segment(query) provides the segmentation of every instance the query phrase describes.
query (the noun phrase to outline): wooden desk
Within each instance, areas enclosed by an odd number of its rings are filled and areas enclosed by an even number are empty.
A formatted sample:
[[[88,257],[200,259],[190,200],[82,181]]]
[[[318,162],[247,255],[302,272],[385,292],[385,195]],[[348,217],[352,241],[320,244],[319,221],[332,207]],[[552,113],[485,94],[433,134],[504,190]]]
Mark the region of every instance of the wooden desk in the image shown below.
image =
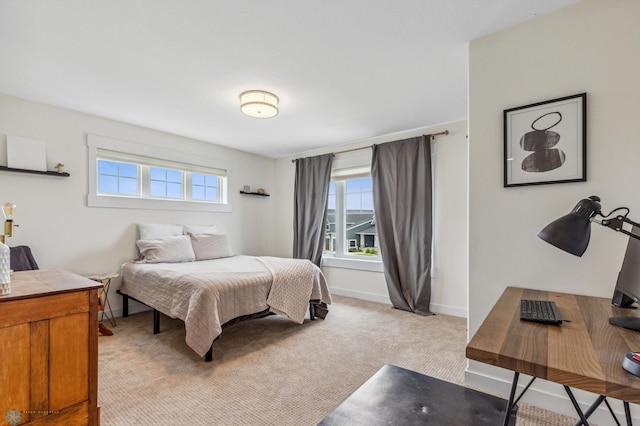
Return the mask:
[[[2,349],[0,356],[0,416],[7,416],[6,420],[12,424],[34,423],[40,425],[66,424],[81,425],[99,425],[97,394],[98,366],[98,327],[97,316],[98,290],[101,284],[64,270],[50,269],[16,272],[11,279],[11,294],[0,296],[0,345]]]
[[[512,389],[512,397],[520,373],[562,384],[575,404],[569,388],[575,388],[633,403],[640,403],[640,379],[627,372],[620,366],[625,353],[640,351],[640,333],[610,325],[607,318],[614,316],[640,316],[638,310],[623,309],[612,306],[609,299],[510,287],[508,286],[467,346],[466,353],[467,358],[514,371],[514,385]],[[561,326],[544,325],[519,320],[520,299],[554,300],[563,319],[572,322],[563,322]],[[627,422],[631,416],[627,413]]]

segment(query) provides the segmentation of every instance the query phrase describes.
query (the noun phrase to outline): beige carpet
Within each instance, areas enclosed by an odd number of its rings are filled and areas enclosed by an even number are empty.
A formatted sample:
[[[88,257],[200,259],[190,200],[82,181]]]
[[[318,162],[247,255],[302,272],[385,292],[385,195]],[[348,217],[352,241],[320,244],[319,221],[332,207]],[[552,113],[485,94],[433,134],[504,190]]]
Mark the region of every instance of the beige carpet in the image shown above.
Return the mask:
[[[315,425],[385,364],[391,364],[462,385],[465,365],[466,319],[442,315],[423,317],[394,309],[389,306],[345,297],[335,297],[327,319],[296,324],[277,316],[241,323],[228,328],[214,346],[214,361],[207,364],[185,345],[183,322],[161,316],[161,334],[153,335],[151,311],[117,319],[119,325],[112,329],[115,335],[99,337],[99,397],[102,424],[118,426],[141,425]],[[574,424],[574,420],[520,403],[518,426]]]

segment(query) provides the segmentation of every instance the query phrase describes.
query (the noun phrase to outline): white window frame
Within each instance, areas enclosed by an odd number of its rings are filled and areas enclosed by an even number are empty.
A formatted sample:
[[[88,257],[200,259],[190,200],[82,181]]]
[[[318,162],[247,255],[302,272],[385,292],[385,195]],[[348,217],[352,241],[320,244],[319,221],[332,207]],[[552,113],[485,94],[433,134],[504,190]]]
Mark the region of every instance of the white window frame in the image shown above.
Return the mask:
[[[322,266],[376,272],[384,272],[379,250],[378,255],[364,258],[347,254],[344,245],[346,243],[344,231],[344,192],[345,180],[361,177],[366,177],[370,176],[371,166],[371,154],[369,150],[362,150],[342,155],[334,160],[332,168],[332,179],[336,184],[336,236],[334,249],[335,253],[323,253],[322,260]]]
[[[228,192],[231,169],[227,163],[219,160],[171,150],[102,136],[87,134],[89,186],[87,197],[87,206],[93,207],[191,211],[224,212],[233,212]],[[190,172],[220,176],[219,181],[221,197],[219,202],[183,199],[182,200],[159,198],[137,197],[118,195],[99,194],[97,190],[97,163],[101,152],[110,152],[124,156],[141,157],[151,164],[163,168],[171,168],[183,171],[183,186],[190,182]],[[141,176],[143,195],[148,193],[148,182]],[[188,186],[183,189],[183,194],[187,195]]]

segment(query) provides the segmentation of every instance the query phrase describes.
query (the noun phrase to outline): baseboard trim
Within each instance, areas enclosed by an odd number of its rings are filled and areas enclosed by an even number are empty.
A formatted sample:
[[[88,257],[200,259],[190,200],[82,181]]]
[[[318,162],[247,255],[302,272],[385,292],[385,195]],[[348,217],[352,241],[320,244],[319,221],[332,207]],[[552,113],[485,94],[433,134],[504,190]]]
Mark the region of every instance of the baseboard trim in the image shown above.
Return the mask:
[[[388,296],[358,291],[340,288],[332,287],[330,289],[331,293],[336,295],[350,297],[363,300],[381,303],[391,305],[391,302]]]
[[[570,400],[561,385],[540,380],[542,383],[556,385],[559,392],[550,391],[536,388],[537,381],[528,389],[526,394],[522,397],[521,402],[539,407],[577,419],[579,418]],[[511,382],[503,379],[489,376],[475,371],[470,371],[468,367],[465,371],[465,386],[492,394],[508,399]],[[589,421],[599,425],[611,425],[615,423],[604,403],[589,417]],[[598,395],[573,389],[574,394],[583,411],[587,409]],[[621,400],[607,398],[619,420],[624,423],[625,417]],[[520,394],[529,381],[529,376],[521,375],[516,396]],[[633,423],[640,422],[640,417],[636,411],[637,405],[630,404]]]
[[[337,295],[343,296],[390,305],[392,304],[388,296],[352,290],[341,288],[331,287],[331,293]],[[467,313],[466,309],[445,305],[431,303],[430,307],[431,311],[437,314],[441,314],[455,316],[465,318],[467,317]]]

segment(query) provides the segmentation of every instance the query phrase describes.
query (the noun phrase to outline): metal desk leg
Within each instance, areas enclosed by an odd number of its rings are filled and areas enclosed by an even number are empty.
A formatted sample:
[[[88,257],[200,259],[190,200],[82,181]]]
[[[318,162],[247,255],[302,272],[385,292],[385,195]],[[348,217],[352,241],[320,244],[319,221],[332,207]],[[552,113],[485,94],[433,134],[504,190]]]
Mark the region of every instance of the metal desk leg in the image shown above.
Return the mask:
[[[589,418],[590,416],[605,399],[605,397],[601,395],[594,401],[594,402],[587,410],[584,414],[585,418]],[[581,419],[573,426],[579,426],[583,424]]]
[[[587,426],[589,425],[587,419],[578,404],[576,400],[569,387],[565,385],[563,385],[574,407],[580,418],[581,422],[582,425]]]
[[[624,410],[627,423],[628,426],[632,426],[632,420],[630,412],[629,404],[627,401],[623,401]]]
[[[514,375],[509,399],[507,404],[504,421],[503,426],[508,426],[509,424],[512,408],[513,410],[515,394],[517,387],[519,376],[519,372],[514,372]]]

